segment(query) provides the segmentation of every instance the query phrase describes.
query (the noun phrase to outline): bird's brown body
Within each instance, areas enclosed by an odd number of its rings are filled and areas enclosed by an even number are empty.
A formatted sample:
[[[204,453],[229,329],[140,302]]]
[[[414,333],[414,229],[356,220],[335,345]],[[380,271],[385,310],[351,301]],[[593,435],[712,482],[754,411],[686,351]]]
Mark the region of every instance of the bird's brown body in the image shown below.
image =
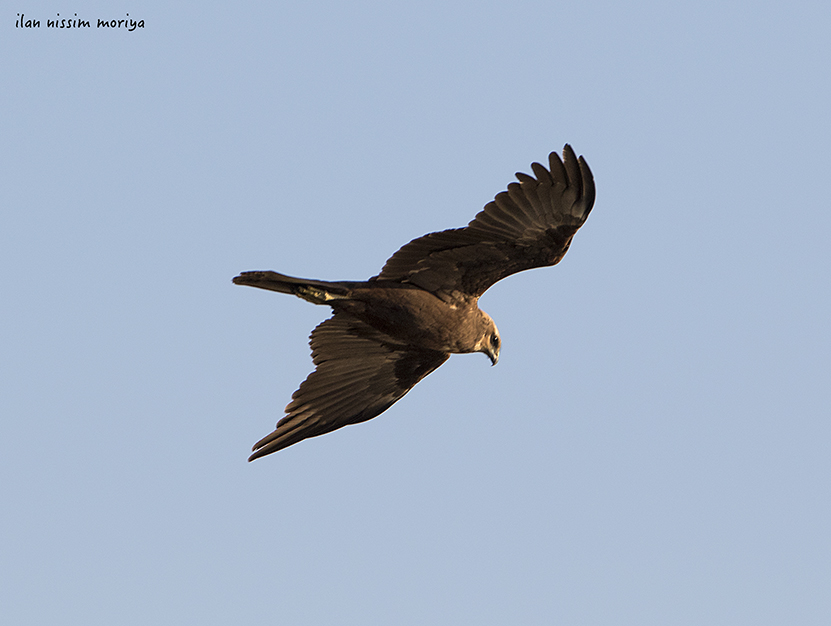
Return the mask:
[[[276,291],[292,293],[315,304],[331,305],[335,313],[348,314],[383,332],[400,344],[449,353],[469,353],[483,351],[482,338],[487,331],[496,329],[492,319],[478,307],[478,297],[456,303],[448,304],[433,294],[417,287],[395,283],[389,286],[373,281],[359,282],[343,281],[339,282],[311,281],[282,275],[275,272],[243,272],[234,283]],[[285,290],[275,287],[281,285],[292,285]]]
[[[406,344],[449,353],[469,353],[482,351],[481,337],[493,325],[491,320],[477,305],[477,299],[457,304],[447,304],[431,293],[418,288],[401,289],[375,288],[362,287],[354,290],[351,299],[333,303],[333,309],[351,314]]]
[[[331,306],[335,315],[321,324],[312,333],[310,345],[316,368],[296,391],[275,431],[257,443],[249,460],[280,450],[301,440],[375,417],[408,392],[416,383],[447,360],[452,353],[484,352],[496,365],[501,341],[493,320],[478,308],[478,297],[497,280],[521,270],[559,263],[590,211],[595,197],[593,177],[585,161],[566,146],[561,160],[554,152],[549,157],[549,170],[536,163],[531,165],[537,178],[522,174],[466,227],[426,235],[404,246],[389,259],[379,275],[365,282],[333,282],[296,278],[269,271],[245,272],[233,279],[236,283],[295,295],[313,303]]]

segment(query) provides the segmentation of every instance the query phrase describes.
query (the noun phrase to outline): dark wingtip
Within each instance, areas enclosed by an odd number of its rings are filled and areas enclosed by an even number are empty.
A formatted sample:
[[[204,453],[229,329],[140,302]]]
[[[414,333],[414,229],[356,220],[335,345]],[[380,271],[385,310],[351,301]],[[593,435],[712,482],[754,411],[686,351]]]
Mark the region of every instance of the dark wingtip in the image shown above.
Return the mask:
[[[248,462],[251,462],[262,457],[272,453],[276,451],[268,446],[261,445],[260,441],[251,448],[253,452],[248,458]]]
[[[596,192],[593,175],[587,163],[582,155],[578,158],[578,164],[580,169],[583,182],[583,195],[587,210],[587,214],[590,212],[594,204],[596,196]]]
[[[565,167],[569,174],[570,182],[579,184],[579,192],[583,199],[586,208],[585,215],[587,217],[594,204],[596,196],[596,192],[593,175],[586,161],[582,155],[577,156],[570,144],[566,143],[563,149],[563,162]]]
[[[275,451],[272,447],[268,445],[270,440],[273,438],[274,433],[270,433],[268,436],[255,443],[252,449],[252,453],[247,460],[250,462],[267,455]]]
[[[253,453],[249,456],[248,461],[250,462],[257,459],[271,454],[283,449],[305,438],[303,437],[292,439],[286,437],[286,432],[280,429],[280,424],[284,422],[281,420],[275,430],[255,443],[252,449]]]

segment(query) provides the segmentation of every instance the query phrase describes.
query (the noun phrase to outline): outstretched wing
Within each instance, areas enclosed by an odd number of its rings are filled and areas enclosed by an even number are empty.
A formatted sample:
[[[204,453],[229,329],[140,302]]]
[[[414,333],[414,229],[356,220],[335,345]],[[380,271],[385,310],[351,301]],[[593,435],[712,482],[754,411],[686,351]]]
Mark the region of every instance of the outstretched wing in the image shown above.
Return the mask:
[[[497,281],[519,271],[558,263],[564,256],[575,233],[585,221],[594,204],[595,188],[591,171],[582,156],[578,159],[570,146],[565,144],[562,161],[554,151],[549,156],[549,170],[537,163],[531,165],[535,177],[517,172],[518,183],[510,183],[507,190],[498,194],[466,227],[428,234],[405,245],[386,262],[380,274],[372,279],[411,283],[435,294],[447,301],[478,297]]]
[[[275,452],[309,437],[321,435],[348,425],[365,421],[377,416],[406,394],[415,384],[450,358],[447,353],[406,346],[346,313],[336,313],[333,317],[323,322],[312,331],[310,342],[315,369],[294,393],[286,409],[287,416],[278,422],[275,431],[255,444],[249,461]]]

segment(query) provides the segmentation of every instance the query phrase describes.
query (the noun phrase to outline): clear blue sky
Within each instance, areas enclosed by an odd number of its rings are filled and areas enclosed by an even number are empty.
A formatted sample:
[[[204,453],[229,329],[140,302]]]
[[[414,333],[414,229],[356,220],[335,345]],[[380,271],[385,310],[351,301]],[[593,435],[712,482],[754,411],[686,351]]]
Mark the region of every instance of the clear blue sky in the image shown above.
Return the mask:
[[[442,2],[194,3],[28,2],[7,3],[0,27],[0,276],[0,500],[0,607],[7,624],[347,624],[656,624],[831,624],[831,317],[829,172],[831,168],[831,10],[827,2]],[[230,284],[242,270],[268,269],[315,278],[360,279],[373,275],[397,247],[426,232],[464,225],[520,171],[568,142],[589,161],[598,183],[595,209],[561,265],[513,276],[492,288],[480,301],[500,327],[504,351],[495,369],[483,355],[455,356],[383,416],[246,464],[250,446],[273,428],[292,392],[312,368],[307,335],[329,312],[296,299]],[[95,29],[96,20],[127,17],[146,23],[135,31]],[[91,29],[47,29],[57,13],[92,20]],[[14,27],[19,12],[43,21],[39,30]]]

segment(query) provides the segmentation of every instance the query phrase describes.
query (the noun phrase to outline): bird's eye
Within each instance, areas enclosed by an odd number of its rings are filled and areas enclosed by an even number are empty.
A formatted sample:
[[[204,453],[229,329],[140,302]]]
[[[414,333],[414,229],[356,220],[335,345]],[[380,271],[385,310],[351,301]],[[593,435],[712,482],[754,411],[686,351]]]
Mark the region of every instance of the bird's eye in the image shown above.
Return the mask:
[[[492,334],[491,338],[491,342],[492,346],[497,347],[499,346],[499,338],[496,334]]]

